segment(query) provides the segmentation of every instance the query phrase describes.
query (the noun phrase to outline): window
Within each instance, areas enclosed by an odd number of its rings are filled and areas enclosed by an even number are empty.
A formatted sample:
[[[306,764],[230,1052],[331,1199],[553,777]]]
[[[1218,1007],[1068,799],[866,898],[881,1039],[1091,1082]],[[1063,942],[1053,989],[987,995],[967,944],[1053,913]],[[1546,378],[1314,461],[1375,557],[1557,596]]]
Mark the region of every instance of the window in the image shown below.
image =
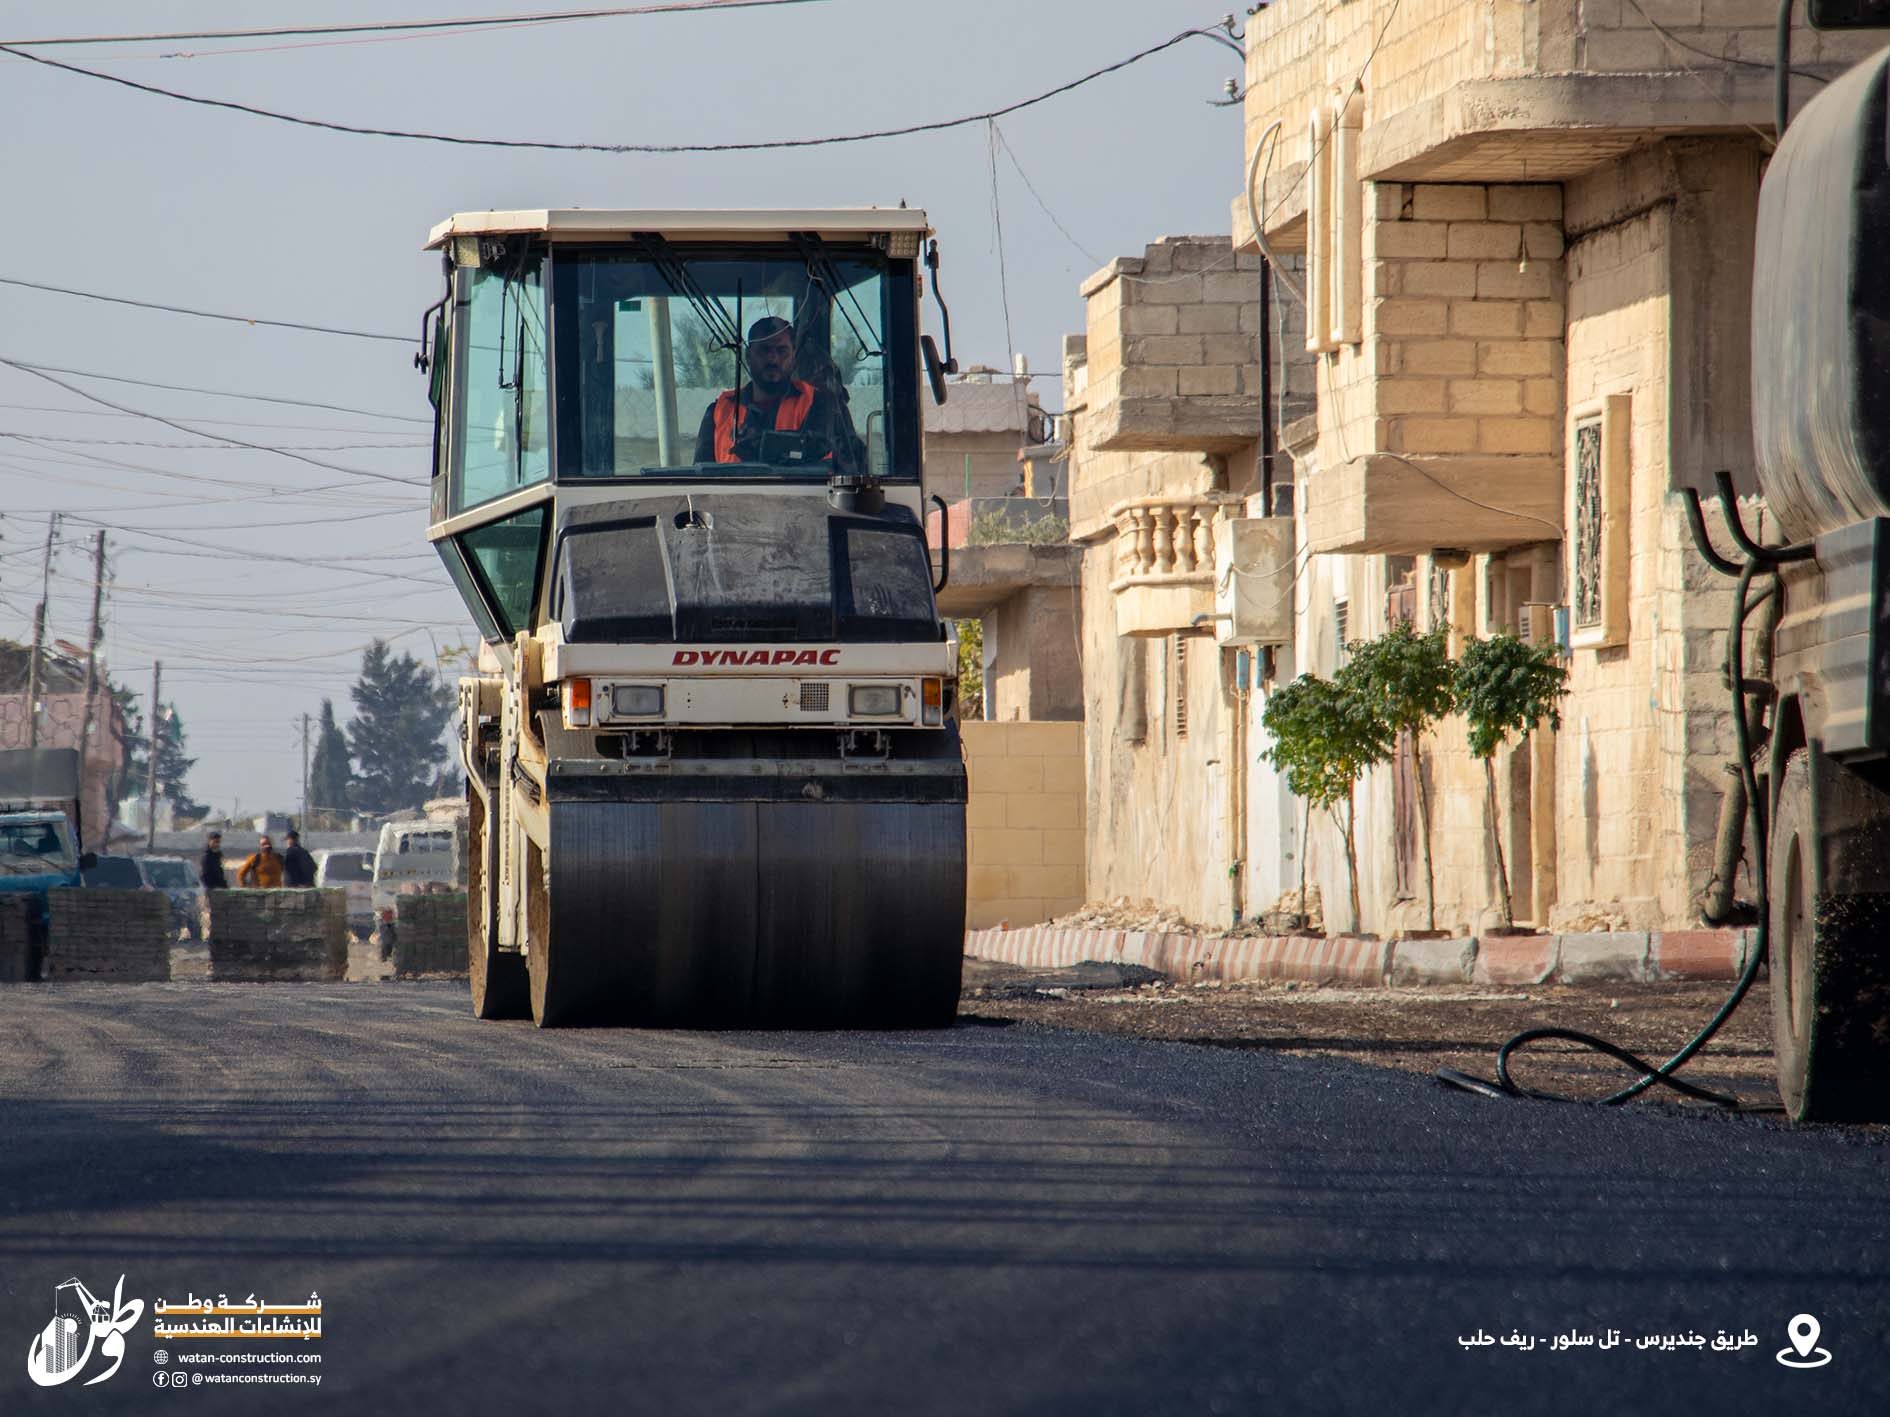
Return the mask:
[[[76,863],[67,826],[64,822],[29,822],[0,823],[0,875],[36,875],[70,871]]]
[[[455,514],[547,478],[550,469],[546,399],[547,361],[544,302],[539,257],[530,254],[494,265],[461,270],[459,277],[454,337],[454,439],[452,509]]]
[[[542,503],[516,515],[460,534],[458,541],[483,584],[484,596],[498,616],[500,633],[507,639],[532,626],[532,614],[539,578],[547,508]]]
[[[351,852],[332,852],[325,857],[320,868],[320,876],[323,884],[330,885],[351,882],[368,882],[372,880],[371,860],[365,853]]]
[[[1333,619],[1335,635],[1335,667],[1346,663],[1349,657],[1349,644],[1351,639],[1349,619],[1349,600],[1336,600],[1333,609]]]
[[[651,243],[631,251],[582,252],[563,258],[554,279],[559,348],[560,478],[712,475],[729,470],[824,477],[838,470],[917,476],[917,451],[895,447],[895,408],[916,397],[916,370],[901,367],[893,352],[911,348],[913,316],[910,263],[892,263],[878,252],[810,247],[805,254],[761,259]],[[755,351],[772,338],[785,341],[790,363],[775,369],[758,362]],[[768,427],[750,416],[757,382],[767,409],[794,407],[792,416],[772,412]],[[774,374],[787,392],[769,398],[766,382]],[[740,383],[746,396],[721,403]]]
[[[1308,128],[1307,291],[1306,350],[1325,354],[1361,340],[1363,185],[1359,177],[1358,149],[1363,106],[1339,95],[1312,112]]]
[[[1624,644],[1627,637],[1628,541],[1630,474],[1631,395],[1611,395],[1596,403],[1575,410],[1571,422],[1568,462],[1570,478],[1568,517],[1574,565],[1569,584],[1572,647],[1596,648]]]

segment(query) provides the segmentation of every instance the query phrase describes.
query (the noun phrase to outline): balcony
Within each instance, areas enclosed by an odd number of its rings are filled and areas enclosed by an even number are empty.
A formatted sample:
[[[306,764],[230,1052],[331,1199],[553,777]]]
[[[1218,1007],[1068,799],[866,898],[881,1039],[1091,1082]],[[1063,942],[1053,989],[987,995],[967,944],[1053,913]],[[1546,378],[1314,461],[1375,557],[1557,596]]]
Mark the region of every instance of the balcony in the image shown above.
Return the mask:
[[[1114,597],[1117,634],[1124,636],[1162,636],[1195,628],[1195,618],[1215,612],[1215,547],[1218,522],[1238,499],[1145,497],[1116,504],[1109,513],[1115,534],[1116,560],[1110,587]]]
[[[1560,459],[1548,456],[1480,456],[1471,454],[1401,455],[1375,453],[1321,469],[1302,481],[1300,493],[1308,546],[1318,553],[1421,555],[1440,547],[1484,552],[1561,537],[1564,478]]]

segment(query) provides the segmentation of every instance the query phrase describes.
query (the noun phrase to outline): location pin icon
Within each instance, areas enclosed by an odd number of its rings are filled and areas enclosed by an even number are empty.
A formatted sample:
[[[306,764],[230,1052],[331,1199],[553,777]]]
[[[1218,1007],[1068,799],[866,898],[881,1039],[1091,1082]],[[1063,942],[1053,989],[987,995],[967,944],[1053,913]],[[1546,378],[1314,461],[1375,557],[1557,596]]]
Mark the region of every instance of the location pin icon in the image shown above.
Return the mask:
[[[1790,1320],[1787,1327],[1790,1341],[1800,1358],[1808,1358],[1816,1345],[1820,1332],[1820,1325],[1817,1319],[1809,1314],[1799,1314]]]

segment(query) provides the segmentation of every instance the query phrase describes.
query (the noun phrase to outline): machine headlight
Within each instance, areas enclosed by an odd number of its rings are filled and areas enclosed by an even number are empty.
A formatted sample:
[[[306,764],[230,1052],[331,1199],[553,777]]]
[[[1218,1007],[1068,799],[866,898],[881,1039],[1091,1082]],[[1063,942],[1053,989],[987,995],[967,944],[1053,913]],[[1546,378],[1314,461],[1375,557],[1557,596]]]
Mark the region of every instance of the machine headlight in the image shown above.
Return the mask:
[[[896,685],[861,685],[852,687],[849,692],[849,709],[852,716],[887,716],[899,714],[901,706],[901,688]]]
[[[613,687],[612,700],[613,711],[616,716],[622,717],[662,715],[664,706],[664,691],[661,686],[647,685],[617,685]]]

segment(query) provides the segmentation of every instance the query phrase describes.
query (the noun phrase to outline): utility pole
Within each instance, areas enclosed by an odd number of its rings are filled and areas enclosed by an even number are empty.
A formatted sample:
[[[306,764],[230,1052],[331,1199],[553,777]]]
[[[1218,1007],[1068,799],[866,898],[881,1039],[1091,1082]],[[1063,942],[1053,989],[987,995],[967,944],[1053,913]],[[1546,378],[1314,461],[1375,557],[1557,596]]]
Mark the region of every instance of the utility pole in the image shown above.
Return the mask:
[[[155,851],[156,817],[157,767],[159,748],[161,661],[154,661],[151,699],[148,718],[147,808],[148,812],[147,851]]]
[[[308,827],[309,807],[310,721],[310,715],[305,712],[301,720],[302,744],[302,818],[300,825],[305,831]]]
[[[105,554],[106,532],[100,528],[95,537],[94,591],[88,648],[86,685],[80,739],[80,778],[82,799],[89,763],[89,744],[93,729],[97,688],[97,663],[102,634],[102,588]],[[107,830],[112,818],[111,803],[106,802],[104,817]]]
[[[50,584],[50,566],[60,514],[55,512],[50,516],[42,569],[42,594],[35,611],[33,648],[29,671],[27,701],[29,748],[38,747],[39,731],[38,704],[41,684],[46,615]]]

